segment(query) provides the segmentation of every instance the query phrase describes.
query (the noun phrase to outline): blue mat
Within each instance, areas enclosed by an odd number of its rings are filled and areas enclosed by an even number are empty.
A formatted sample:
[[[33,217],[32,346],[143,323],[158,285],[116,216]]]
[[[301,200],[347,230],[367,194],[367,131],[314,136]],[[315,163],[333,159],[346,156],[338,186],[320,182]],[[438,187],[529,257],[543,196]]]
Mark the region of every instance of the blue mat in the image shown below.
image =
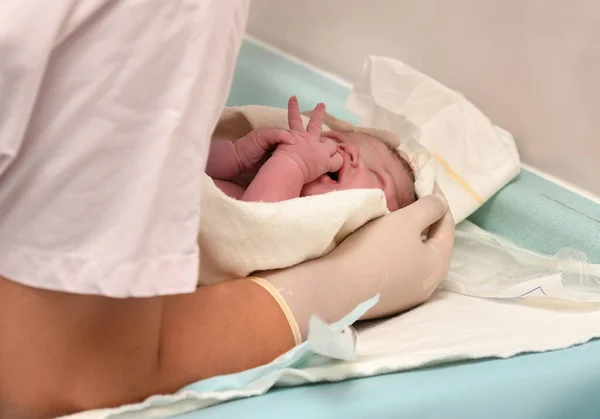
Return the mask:
[[[376,418],[549,419],[560,418],[595,419],[600,417],[600,341],[593,342],[561,351],[523,355],[511,358],[459,363],[343,382],[274,390],[263,396],[230,402],[178,417],[182,419],[237,418]],[[471,217],[471,221],[487,230],[503,236],[524,247],[552,255],[565,246],[573,246],[585,251],[592,262],[600,263],[600,206],[523,169],[521,174]],[[356,117],[344,109],[344,103],[349,91],[347,87],[257,45],[247,40],[242,49],[229,102],[229,106],[251,104],[285,107],[289,96],[296,94],[303,109],[311,108],[319,101],[325,102],[330,113],[355,123]]]

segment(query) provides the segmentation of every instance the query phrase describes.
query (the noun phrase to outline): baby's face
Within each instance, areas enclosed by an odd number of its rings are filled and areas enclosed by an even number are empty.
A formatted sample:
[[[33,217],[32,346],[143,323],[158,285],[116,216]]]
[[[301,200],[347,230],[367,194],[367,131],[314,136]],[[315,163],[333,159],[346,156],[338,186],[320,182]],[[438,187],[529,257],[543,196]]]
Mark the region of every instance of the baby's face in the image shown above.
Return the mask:
[[[380,140],[363,133],[343,133],[331,131],[323,133],[323,136],[330,138],[339,143],[339,152],[343,158],[343,165],[339,172],[335,173],[325,174],[310,183],[305,185],[300,195],[304,196],[317,195],[337,190],[360,189],[380,189],[385,193],[388,209],[392,211],[406,206],[415,201],[415,193],[413,176],[408,165],[404,162]]]

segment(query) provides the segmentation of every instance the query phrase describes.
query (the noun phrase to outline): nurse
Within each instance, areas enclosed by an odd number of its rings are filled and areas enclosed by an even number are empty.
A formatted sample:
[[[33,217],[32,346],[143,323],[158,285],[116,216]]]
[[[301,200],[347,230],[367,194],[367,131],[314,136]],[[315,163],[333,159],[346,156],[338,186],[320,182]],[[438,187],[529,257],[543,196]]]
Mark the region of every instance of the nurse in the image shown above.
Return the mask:
[[[453,242],[454,223],[441,192],[361,228],[327,257],[264,276],[262,282],[241,279],[196,289],[199,258],[196,239],[199,224],[200,176],[204,170],[210,135],[225,104],[250,5],[247,0],[87,0],[83,1],[3,0],[0,7],[0,418],[39,418],[139,401],[153,394],[171,392],[202,378],[235,372],[269,362],[305,337],[309,317],[314,313],[331,322],[340,318],[360,302],[380,292],[381,302],[368,313],[369,318],[396,313],[426,301],[447,271]],[[434,224],[427,242],[420,241],[421,231]]]

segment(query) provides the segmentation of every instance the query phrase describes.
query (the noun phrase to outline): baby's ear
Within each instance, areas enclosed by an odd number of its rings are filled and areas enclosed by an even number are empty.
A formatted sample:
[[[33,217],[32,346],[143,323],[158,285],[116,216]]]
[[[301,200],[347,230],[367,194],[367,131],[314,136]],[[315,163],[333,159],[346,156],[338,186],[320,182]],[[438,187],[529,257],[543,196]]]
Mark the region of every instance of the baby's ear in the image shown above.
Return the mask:
[[[323,123],[328,126],[331,130],[341,132],[350,132],[354,131],[354,126],[348,122],[337,118],[332,115],[328,113],[325,113]],[[312,113],[312,109],[311,111],[306,111],[301,114],[310,118]]]
[[[226,140],[235,140],[240,138],[252,131],[252,126],[246,116],[242,113],[236,110],[225,108],[217,124],[213,133],[213,139]]]

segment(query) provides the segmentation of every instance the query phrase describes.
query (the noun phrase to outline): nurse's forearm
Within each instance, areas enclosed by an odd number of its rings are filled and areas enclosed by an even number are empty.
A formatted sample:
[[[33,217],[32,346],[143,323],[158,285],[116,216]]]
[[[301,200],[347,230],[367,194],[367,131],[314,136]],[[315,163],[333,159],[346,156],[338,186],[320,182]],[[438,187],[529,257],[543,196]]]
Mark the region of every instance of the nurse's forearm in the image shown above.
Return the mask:
[[[166,297],[162,316],[161,355],[164,361],[160,372],[164,380],[163,388],[154,388],[155,392],[171,391],[201,379],[224,374],[235,373],[268,363],[294,346],[294,339],[288,322],[279,305],[268,292],[248,279],[226,281],[215,285],[200,288],[194,294]]]
[[[169,393],[200,379],[222,374],[237,372],[269,362],[293,346],[293,338],[288,322],[276,301],[261,287],[247,280],[228,281],[214,286],[200,288],[193,294],[157,298],[121,300],[59,293],[33,289],[0,278],[0,419],[53,417],[88,409],[114,406],[141,401],[153,394]]]
[[[276,202],[299,197],[304,185],[304,175],[298,165],[286,156],[275,154],[264,163],[244,193],[242,200],[247,201]]]

